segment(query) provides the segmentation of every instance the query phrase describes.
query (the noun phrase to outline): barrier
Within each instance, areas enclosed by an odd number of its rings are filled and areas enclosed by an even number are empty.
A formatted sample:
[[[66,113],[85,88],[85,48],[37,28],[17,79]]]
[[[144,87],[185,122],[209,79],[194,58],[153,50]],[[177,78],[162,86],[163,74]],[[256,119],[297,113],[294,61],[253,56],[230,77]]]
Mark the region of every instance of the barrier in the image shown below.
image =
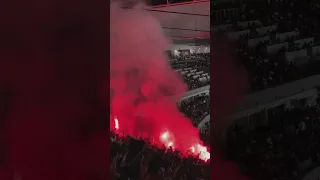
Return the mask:
[[[267,47],[267,53],[271,55],[273,55],[277,53],[280,49],[284,47],[287,51],[288,47],[288,43],[286,42],[282,43],[276,44],[268,46]]]
[[[269,36],[266,36],[262,37],[253,39],[249,39],[248,42],[248,48],[255,48],[260,42],[269,41],[270,41],[270,37]]]
[[[206,123],[210,121],[210,114],[208,115],[202,120],[200,122],[197,127],[199,128],[197,129],[201,129]]]
[[[308,56],[307,49],[301,49],[299,50],[288,52],[285,53],[286,59],[289,63],[290,62],[296,61],[297,65],[298,64],[302,64],[298,62],[297,61],[302,58],[302,59],[306,59]]]
[[[276,39],[281,40],[279,41],[283,42],[289,37],[293,36],[293,37],[297,36],[297,32],[293,31],[289,32],[288,32],[277,34],[276,35]]]
[[[245,96],[243,103],[239,105],[234,115],[229,118],[236,119],[250,115],[259,112],[264,109],[269,109],[284,104],[290,103],[291,100],[311,97],[315,98],[318,94],[316,87],[320,87],[320,75],[316,75],[300,80],[290,83],[285,84],[277,87],[264,90]],[[198,127],[202,127],[204,124],[210,120],[210,114],[199,123]],[[210,86],[205,90],[209,92]]]
[[[229,40],[234,41],[238,40],[241,36],[248,35],[250,32],[250,30],[242,30],[244,31],[240,31],[228,33],[228,36]]]
[[[209,85],[207,86],[206,86],[199,88],[189,91],[186,92],[183,97],[182,100],[184,99],[188,99],[189,98],[197,95],[203,93],[209,93],[210,89],[210,85]]]
[[[260,34],[260,36],[263,35],[264,35],[268,33],[269,32],[273,31],[277,29],[277,25],[270,25],[272,26],[267,26],[259,28],[256,29],[256,30],[259,36]]]
[[[282,85],[264,90],[251,94],[250,94],[245,97],[245,101],[242,103],[238,109],[238,111],[247,110],[247,109],[251,109],[259,105],[262,105],[270,103],[276,100],[282,99],[288,97],[299,94],[306,91],[313,89],[316,87],[320,87],[320,75],[316,75],[314,76],[308,77],[306,78]]]
[[[312,54],[313,56],[317,56],[320,55],[320,46],[315,46],[313,47],[312,48]]]
[[[312,46],[313,46],[314,41],[314,37],[310,38],[301,39],[294,41],[295,48],[296,47],[301,48],[303,48],[303,45],[307,43],[309,43],[311,47]]]

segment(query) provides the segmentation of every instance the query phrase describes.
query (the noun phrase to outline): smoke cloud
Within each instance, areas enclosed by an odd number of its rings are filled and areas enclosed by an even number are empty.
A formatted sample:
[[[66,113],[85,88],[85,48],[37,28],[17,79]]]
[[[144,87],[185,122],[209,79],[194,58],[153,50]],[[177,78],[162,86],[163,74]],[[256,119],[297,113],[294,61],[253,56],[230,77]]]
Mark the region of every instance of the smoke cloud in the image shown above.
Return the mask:
[[[161,27],[157,20],[152,17],[144,8],[146,7],[142,4],[137,4],[133,7],[129,9],[121,8],[121,3],[117,2],[111,2],[110,22],[111,20],[110,37],[110,71],[111,77],[110,84],[111,114],[110,119],[111,127],[120,133],[134,136],[153,137],[156,144],[164,144],[185,152],[195,149],[199,152],[202,147],[199,136],[199,130],[192,125],[191,121],[182,114],[178,109],[176,104],[187,89],[181,77],[173,70],[172,70],[164,53],[166,47],[168,47],[170,42],[164,35]]]

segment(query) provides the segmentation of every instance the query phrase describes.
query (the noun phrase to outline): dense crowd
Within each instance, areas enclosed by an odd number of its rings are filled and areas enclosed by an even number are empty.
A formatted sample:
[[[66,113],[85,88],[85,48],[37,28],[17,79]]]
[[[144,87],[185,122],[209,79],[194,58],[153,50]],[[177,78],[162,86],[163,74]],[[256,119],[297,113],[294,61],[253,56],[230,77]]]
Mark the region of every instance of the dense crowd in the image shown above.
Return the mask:
[[[138,180],[156,179],[177,180],[209,180],[209,162],[204,162],[195,157],[182,157],[180,152],[165,148],[158,148],[154,146],[147,140],[137,139],[126,136],[127,137],[121,137],[114,133],[111,138],[111,171],[113,179]],[[209,54],[191,54],[180,57],[174,57],[174,61],[170,61],[172,68],[182,75],[186,84],[188,85],[188,90],[192,90],[198,88],[209,85],[209,80],[206,78],[206,81],[201,81],[201,77],[208,77],[209,75],[210,65]],[[204,117],[209,114],[210,108],[210,97],[208,93],[206,94],[202,94],[181,101],[178,107],[192,122],[194,126],[197,126]],[[205,123],[205,129],[201,131],[200,137],[206,144],[210,144],[209,123]],[[193,73],[191,77],[188,73]]]
[[[209,162],[205,162],[193,156],[183,157],[180,152],[171,149],[164,148],[159,148],[152,145],[148,140],[136,139],[126,136],[127,137],[122,137],[116,134],[112,134],[111,141],[111,154],[110,158],[111,166],[111,174],[112,180],[156,180],[160,179],[173,180],[209,180],[209,169],[210,167]]]
[[[221,17],[215,24],[219,25],[224,24],[231,24],[231,27],[226,29],[218,29],[218,33],[226,35],[227,33],[248,30],[248,33],[245,33],[232,43],[237,47],[238,59],[242,61],[246,66],[249,74],[252,90],[255,91],[279,85],[291,81],[303,78],[315,73],[319,73],[319,63],[315,60],[319,58],[312,54],[312,47],[319,44],[319,13],[320,7],[316,1],[309,1],[299,0],[293,1],[283,0],[281,1],[264,1],[245,3],[241,4],[237,3],[227,3],[223,6],[220,4],[216,5],[217,8],[227,6],[231,8],[237,7],[238,15]],[[299,62],[289,61],[286,58],[285,53],[302,49],[306,49],[308,55],[303,59],[299,59]],[[281,48],[275,53],[271,54],[265,50],[268,48],[266,47],[284,42],[288,43],[288,47]],[[258,44],[253,47],[248,47],[248,40],[262,37],[269,37],[265,40],[261,40]],[[300,46],[295,46],[294,41],[312,37],[315,40],[311,43],[307,42]],[[283,41],[275,36],[281,33],[295,32],[296,36],[288,36]],[[264,33],[258,32],[258,28],[271,26],[276,24],[276,28]],[[244,22],[251,21],[245,26],[239,24],[239,22]]]
[[[203,58],[191,58],[188,60],[179,61],[175,61],[171,62],[171,64],[172,68],[181,74],[184,80],[188,87],[188,90],[191,90],[203,87],[204,86],[210,85],[210,60],[209,58],[205,58],[201,57]]]
[[[229,135],[229,156],[235,161],[237,161],[244,172],[255,179],[259,180],[282,179],[298,180],[303,178],[310,170],[320,165],[320,108],[316,106],[314,107],[302,107],[290,109],[270,114],[268,123],[263,126],[258,126],[242,127],[235,125],[230,128]]]
[[[185,82],[188,86],[188,91],[192,90],[206,86],[210,85],[210,56],[207,52],[206,54],[192,54],[186,55],[182,57],[175,57],[176,61],[172,61],[171,64],[172,68],[178,72],[183,76]],[[202,93],[195,96],[182,100],[179,106],[180,110],[189,118],[190,118],[194,126],[198,126],[201,120],[203,120],[210,112],[210,97],[209,93]],[[209,127],[208,122],[202,132],[209,135]]]
[[[226,37],[228,33],[240,31],[249,30],[231,43],[236,47],[236,54],[238,59],[246,66],[249,76],[249,81],[252,88],[251,91],[257,91],[268,88],[273,87],[320,73],[319,59],[318,55],[312,52],[312,47],[317,46],[319,41],[319,19],[320,7],[318,1],[310,0],[278,0],[276,1],[254,1],[241,3],[234,3],[216,4],[217,9],[230,8],[237,8],[238,15],[219,17],[215,23],[216,25],[231,24],[231,28],[218,29],[216,33]],[[246,125],[235,123],[229,128],[227,141],[228,157],[232,160],[237,162],[243,172],[253,179],[262,180],[297,180],[301,179],[311,170],[320,165],[320,109],[318,105],[312,107],[303,105],[289,109],[281,108],[274,112],[267,110],[267,114],[255,117],[251,116],[244,120],[247,124]],[[288,61],[285,53],[305,49],[307,50],[307,55],[298,61]],[[279,48],[275,53],[269,53],[266,47],[283,43],[288,43],[288,47]],[[252,48],[247,45],[249,40],[268,36],[267,40],[262,40]],[[295,45],[294,41],[310,37],[314,38],[312,43],[308,42],[298,46]],[[276,25],[275,29],[266,32],[263,34],[257,32],[258,28]],[[284,39],[276,38],[277,34],[293,32],[297,35],[292,36],[288,36]],[[239,26],[240,22],[246,21],[253,21],[261,23],[250,22],[247,26]],[[257,120],[261,123],[254,124]],[[263,120],[267,117],[267,121]]]
[[[151,144],[148,140],[136,139],[129,137],[121,137],[114,133],[111,138],[111,171],[113,179],[138,180],[155,180],[159,179],[174,180],[209,180],[209,162],[204,162],[195,157],[182,157],[180,152],[165,148],[157,148]],[[210,85],[210,54],[206,53],[196,53],[194,54],[185,54],[181,56],[173,56],[170,61],[170,65],[177,73],[181,75],[188,87],[188,91]],[[192,121],[193,125],[197,127],[200,121],[210,113],[210,97],[208,93],[204,93],[182,100],[177,107]],[[210,126],[207,122],[202,129],[199,137],[208,145],[210,142]]]
[[[210,54],[206,53],[202,54],[190,54],[182,56],[174,57],[175,61],[171,61],[171,67],[183,76],[183,78],[188,87],[188,91],[210,85]],[[201,93],[201,94],[182,100],[179,107],[182,112],[189,118],[191,119],[194,126],[197,126],[203,118],[207,116],[210,112],[210,97],[208,93]],[[209,134],[209,126],[210,125],[206,124],[207,128],[202,131],[207,133],[204,134]]]
[[[200,123],[200,121],[204,119],[210,112],[210,95],[208,94],[203,94],[195,96],[194,96],[187,99],[181,102],[180,106],[180,110],[188,117],[191,119],[195,127],[196,126]]]
[[[268,57],[263,55],[259,55],[253,56],[246,53],[239,52],[238,58],[242,60],[246,66],[251,87],[251,91],[256,91],[280,85],[290,81],[297,80],[302,77],[303,71],[298,68],[294,63],[287,63],[283,60],[281,62],[281,56]]]
[[[269,88],[317,73],[320,69],[317,62],[311,60],[315,58],[310,53],[312,46],[317,44],[319,37],[319,5],[314,1],[298,0],[292,1],[280,0],[278,1],[264,1],[245,3],[221,3],[213,4],[215,9],[236,8],[240,13],[225,17],[214,22],[216,24],[222,23],[232,24],[231,28],[224,30],[218,29],[218,33],[225,35],[231,32],[249,30],[249,33],[242,35],[237,40],[232,42],[237,48],[237,58],[247,67],[249,80],[253,91]],[[272,179],[301,179],[312,167],[319,166],[320,158],[320,143],[318,139],[320,130],[320,114],[318,106],[295,108],[273,114],[268,116],[269,122],[263,126],[252,126],[245,128],[235,125],[230,128],[228,143],[229,157],[234,161],[238,162],[243,172],[255,179],[267,180]],[[204,163],[193,157],[181,158],[179,152],[164,148],[155,148],[146,140],[140,140],[112,135],[111,169],[114,179],[162,179],[177,180],[209,179],[209,165]],[[180,73],[188,86],[188,90],[192,90],[206,86],[210,84],[210,59],[209,54],[190,54],[181,56],[175,56],[170,63],[173,69]],[[191,119],[195,127],[210,111],[210,96],[205,93],[182,101],[179,107],[184,114]],[[302,49],[293,45],[293,41],[313,36],[315,41],[311,44],[306,43],[301,47],[308,50],[308,56],[303,65],[286,61],[285,52]],[[261,37],[256,28],[277,24],[277,28],[262,35],[270,37],[271,41],[261,41],[253,49],[247,46],[248,40]],[[272,55],[265,51],[267,46],[288,41],[288,48],[282,48]],[[298,32],[296,36],[289,37],[282,41],[276,38],[276,34],[292,31]],[[201,136],[207,138],[210,131],[209,123],[206,123],[207,130]],[[238,23],[244,21],[256,21],[260,23],[250,22],[245,28]]]

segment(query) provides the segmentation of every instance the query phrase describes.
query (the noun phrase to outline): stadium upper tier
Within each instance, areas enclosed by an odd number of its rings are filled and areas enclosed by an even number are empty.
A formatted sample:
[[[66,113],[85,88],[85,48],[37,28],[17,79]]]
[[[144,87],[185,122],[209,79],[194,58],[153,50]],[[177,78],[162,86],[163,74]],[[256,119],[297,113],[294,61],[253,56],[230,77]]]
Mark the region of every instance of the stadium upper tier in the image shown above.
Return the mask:
[[[276,86],[312,75],[320,73],[319,52],[320,52],[319,41],[319,32],[320,26],[316,17],[319,12],[319,6],[313,3],[305,4],[299,1],[295,3],[287,1],[278,2],[274,1],[268,2],[264,0],[258,3],[234,4],[223,8],[223,4],[217,4],[222,7],[211,12],[216,22],[212,29],[215,33],[225,37],[232,44],[237,48],[237,57],[246,67],[249,73],[252,91],[256,91]],[[299,8],[302,3],[305,8]]]

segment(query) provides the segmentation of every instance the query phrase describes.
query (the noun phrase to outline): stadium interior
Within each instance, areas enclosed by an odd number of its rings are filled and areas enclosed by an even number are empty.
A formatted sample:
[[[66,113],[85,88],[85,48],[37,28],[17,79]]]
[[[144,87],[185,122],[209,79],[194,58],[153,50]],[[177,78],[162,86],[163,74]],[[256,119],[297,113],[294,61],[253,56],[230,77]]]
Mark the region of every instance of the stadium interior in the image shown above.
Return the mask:
[[[166,36],[171,41],[171,45],[166,49],[165,54],[171,67],[178,75],[182,77],[188,89],[181,100],[177,105],[181,112],[192,121],[193,126],[200,128],[201,139],[209,146],[210,140],[210,98],[209,94],[210,82],[210,1],[180,1],[168,2],[152,1],[147,11],[160,22],[163,31]],[[115,151],[111,151],[114,157],[111,157],[115,173],[116,179],[138,179],[147,175],[151,169],[155,169],[160,176],[169,179],[182,179],[186,180],[193,179],[209,179],[209,162],[205,162],[195,157],[182,158],[178,152],[169,148],[160,149],[156,148],[150,143],[145,144],[144,142],[129,138],[121,137],[115,133],[112,137],[114,141],[112,145]],[[121,158],[122,165],[116,164],[116,158]],[[119,147],[119,143],[124,145],[127,141],[127,146],[123,147]],[[120,150],[121,157],[116,156]],[[160,153],[161,159],[157,158]],[[139,167],[131,165],[139,165]]]
[[[231,161],[236,162],[242,173],[252,179],[263,180],[317,180],[320,176],[320,110],[319,106],[320,70],[320,22],[320,6],[317,0],[290,0],[228,1],[218,0],[210,2],[205,0],[196,0],[192,1],[184,0],[157,0],[148,2],[150,6],[148,10],[160,22],[167,37],[172,41],[172,46],[165,51],[171,67],[183,77],[188,89],[178,106],[180,110],[191,120],[193,125],[199,128],[202,140],[210,146],[210,61],[210,27],[213,34],[222,38],[234,47],[236,58],[245,68],[248,76],[249,88],[243,101],[229,118],[233,122],[225,130],[224,142],[226,147],[225,156]],[[133,159],[132,162],[139,161],[141,166],[133,168],[126,165],[115,168],[116,177],[122,179],[125,174],[129,174],[124,179],[139,179],[141,169],[146,169],[156,166],[157,171],[161,176],[171,180],[208,180],[210,176],[208,164],[191,157],[184,159],[171,150],[156,150],[149,143],[147,147],[139,156],[139,160]],[[161,155],[161,165],[155,166],[150,158],[154,156],[154,151]],[[126,157],[130,148],[120,148],[123,153],[121,157]],[[123,162],[128,161],[124,158],[120,158]]]
[[[319,48],[319,2],[311,0],[306,1],[302,0],[281,0],[277,1],[249,1],[227,2],[216,1],[214,9],[211,13],[211,22],[215,33],[222,36],[235,46],[238,59],[246,66],[250,84],[250,90],[232,118],[234,123],[229,128],[227,134],[228,157],[239,164],[242,172],[253,179],[264,180],[276,179],[281,180],[319,179],[320,175],[319,167],[320,159],[319,129],[320,125],[319,106]]]

